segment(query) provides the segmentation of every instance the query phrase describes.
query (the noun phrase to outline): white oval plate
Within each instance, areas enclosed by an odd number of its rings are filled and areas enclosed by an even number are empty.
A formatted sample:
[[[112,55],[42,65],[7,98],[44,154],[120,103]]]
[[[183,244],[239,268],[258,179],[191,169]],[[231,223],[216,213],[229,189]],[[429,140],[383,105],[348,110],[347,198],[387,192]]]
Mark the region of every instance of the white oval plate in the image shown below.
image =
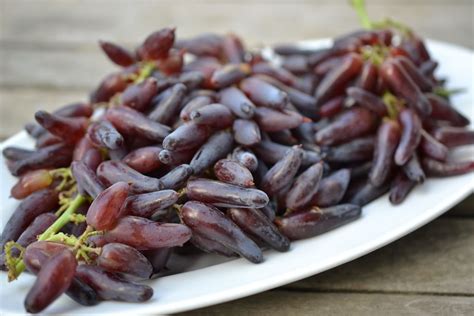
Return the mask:
[[[184,261],[174,257],[175,270],[187,270],[187,272],[166,276],[147,283],[154,288],[155,293],[152,299],[145,303],[136,304],[113,302],[105,302],[93,307],[82,307],[64,296],[47,309],[47,313],[83,314],[109,313],[113,315],[130,315],[150,313],[159,314],[175,313],[229,301],[268,290],[327,270],[357,258],[377,249],[409,233],[439,216],[474,191],[474,173],[445,179],[429,179],[421,186],[416,188],[402,205],[394,207],[389,202],[386,195],[364,207],[362,217],[354,222],[320,236],[292,243],[291,250],[285,254],[272,251],[265,251],[265,262],[257,265],[250,263],[243,259],[225,260],[209,255],[197,257]],[[473,95],[474,91],[474,52],[449,44],[430,41],[429,48],[434,58],[440,62],[439,75],[449,78],[449,87],[462,87],[467,89],[466,93],[456,96],[454,102],[460,111],[474,121]],[[0,276],[1,314],[12,313],[24,313],[23,302],[27,292],[33,282],[33,277],[27,274],[23,275],[15,282],[7,284],[6,273],[2,272]],[[9,191],[15,180],[7,171],[2,156],[0,163],[1,178],[0,197],[2,229],[18,202],[9,197]],[[4,142],[0,147],[11,145],[32,147],[33,143],[23,131]],[[455,152],[456,158],[474,158],[474,150],[473,146]],[[329,45],[329,40],[303,42],[301,46],[321,47]]]

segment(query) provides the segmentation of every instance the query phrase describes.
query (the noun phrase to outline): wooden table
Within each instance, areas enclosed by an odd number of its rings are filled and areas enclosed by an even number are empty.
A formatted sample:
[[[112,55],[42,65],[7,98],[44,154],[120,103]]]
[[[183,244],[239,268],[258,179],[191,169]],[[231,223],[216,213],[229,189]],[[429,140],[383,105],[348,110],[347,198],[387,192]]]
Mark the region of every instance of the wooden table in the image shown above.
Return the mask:
[[[129,0],[105,1],[36,1],[0,0],[0,137],[4,139],[20,130],[23,124],[31,119],[34,111],[40,109],[50,110],[68,102],[85,99],[86,95],[103,76],[115,69],[100,52],[96,44],[98,39],[107,39],[130,45],[142,40],[146,34],[161,27],[172,25],[178,27],[178,36],[188,36],[207,31],[222,33],[232,31],[244,37],[248,45],[255,47],[271,43],[331,36],[352,30],[358,26],[357,19],[345,1],[252,1],[248,0],[164,1],[133,1]],[[472,315],[474,311],[474,205],[472,196],[435,221],[394,243],[352,262],[318,275],[280,288],[239,300],[191,312],[190,315],[310,315],[314,314],[323,315],[434,315]],[[371,14],[376,17],[392,16],[412,26],[424,36],[447,41],[474,49],[473,2],[469,0],[444,1],[440,0],[368,0]]]

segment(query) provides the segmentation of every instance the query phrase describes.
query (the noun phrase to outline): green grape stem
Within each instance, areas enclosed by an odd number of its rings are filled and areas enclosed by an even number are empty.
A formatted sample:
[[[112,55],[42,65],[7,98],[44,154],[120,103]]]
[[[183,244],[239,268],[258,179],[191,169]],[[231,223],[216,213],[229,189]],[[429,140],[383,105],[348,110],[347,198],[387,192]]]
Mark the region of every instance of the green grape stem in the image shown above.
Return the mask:
[[[357,14],[364,29],[369,29],[369,30],[374,28],[374,24],[371,20],[366,9],[365,0],[351,0],[350,2]]]

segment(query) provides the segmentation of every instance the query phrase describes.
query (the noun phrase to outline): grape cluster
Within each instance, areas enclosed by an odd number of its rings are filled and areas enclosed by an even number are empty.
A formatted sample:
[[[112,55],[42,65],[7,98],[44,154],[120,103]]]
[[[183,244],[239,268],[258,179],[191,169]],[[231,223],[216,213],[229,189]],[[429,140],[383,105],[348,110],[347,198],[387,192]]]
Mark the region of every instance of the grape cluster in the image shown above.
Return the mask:
[[[1,266],[8,269],[12,280],[25,270],[38,276],[24,301],[28,312],[40,312],[64,292],[82,305],[93,305],[102,300],[141,302],[151,298],[154,290],[139,282],[161,274],[176,247],[195,248],[229,257],[240,256],[255,264],[265,260],[261,249],[270,248],[283,252],[290,249],[290,241],[315,236],[357,219],[361,214],[361,207],[388,191],[392,204],[401,203],[415,185],[422,183],[426,176],[452,176],[474,170],[474,162],[455,162],[448,159],[450,148],[474,143],[474,132],[464,129],[470,121],[452,107],[441,80],[434,75],[437,63],[432,60],[422,40],[410,30],[389,22],[337,38],[331,48],[310,50],[291,45],[279,45],[273,49],[281,61],[281,67],[265,59],[261,53],[247,50],[238,36],[205,34],[189,39],[175,40],[175,29],[166,28],[153,33],[132,52],[116,44],[102,41],[100,46],[110,60],[121,68],[103,79],[92,93],[89,102],[73,103],[51,113],[39,110],[35,115],[36,122],[24,126],[36,142],[36,150],[8,147],[3,152],[8,168],[19,180],[11,190],[12,197],[22,200],[6,225],[1,237]]]

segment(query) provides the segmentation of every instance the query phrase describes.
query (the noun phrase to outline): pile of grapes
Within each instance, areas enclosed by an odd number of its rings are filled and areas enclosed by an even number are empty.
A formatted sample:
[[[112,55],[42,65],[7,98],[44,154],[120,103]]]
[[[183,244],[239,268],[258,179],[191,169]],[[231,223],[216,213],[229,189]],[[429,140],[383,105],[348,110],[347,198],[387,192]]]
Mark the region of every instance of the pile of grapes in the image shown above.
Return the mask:
[[[258,52],[247,50],[238,36],[206,34],[189,39],[175,40],[175,30],[167,28],[153,33],[132,52],[114,43],[100,42],[101,49],[120,69],[104,78],[86,102],[70,104],[50,113],[41,110],[34,114],[37,123],[26,124],[26,130],[36,141],[35,151],[10,146],[2,151],[10,172],[20,178],[11,191],[12,198],[22,200],[2,232],[0,244],[2,251],[0,264],[12,281],[25,271],[38,276],[24,301],[27,312],[40,312],[63,293],[83,305],[93,305],[102,300],[141,302],[152,298],[153,289],[139,282],[159,275],[164,269],[171,254],[182,246],[181,253],[198,250],[230,257],[241,256],[253,263],[263,262],[262,247],[287,252],[291,241],[316,236],[360,217],[362,206],[388,192],[391,204],[401,203],[413,188],[429,177],[454,176],[474,170],[474,161],[451,161],[448,156],[450,148],[474,143],[474,131],[465,130],[470,121],[451,106],[444,81],[433,75],[437,66],[420,38],[409,29],[393,21],[371,22],[360,12],[366,29],[337,38],[329,49],[306,50],[290,44],[273,48],[281,62],[277,66]]]

